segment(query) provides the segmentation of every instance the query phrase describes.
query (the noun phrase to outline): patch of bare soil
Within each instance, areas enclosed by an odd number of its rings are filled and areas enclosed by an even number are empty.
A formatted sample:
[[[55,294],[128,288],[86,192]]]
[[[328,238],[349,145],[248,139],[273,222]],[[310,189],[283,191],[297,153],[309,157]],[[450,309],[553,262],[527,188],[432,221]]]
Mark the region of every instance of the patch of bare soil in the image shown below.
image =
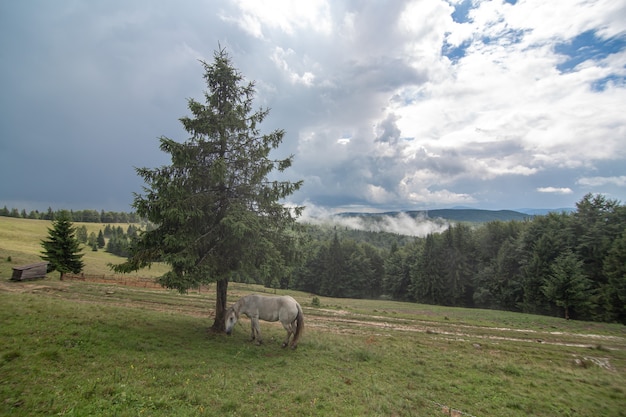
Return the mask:
[[[609,358],[603,358],[587,356],[581,357],[575,357],[573,361],[574,365],[579,367],[586,368],[591,364],[610,371],[614,371],[616,370],[610,362]]]
[[[22,282],[6,281],[0,281],[0,292],[21,293],[53,292],[58,291],[63,291],[67,289],[68,285],[61,282],[52,286],[41,282],[33,281]]]

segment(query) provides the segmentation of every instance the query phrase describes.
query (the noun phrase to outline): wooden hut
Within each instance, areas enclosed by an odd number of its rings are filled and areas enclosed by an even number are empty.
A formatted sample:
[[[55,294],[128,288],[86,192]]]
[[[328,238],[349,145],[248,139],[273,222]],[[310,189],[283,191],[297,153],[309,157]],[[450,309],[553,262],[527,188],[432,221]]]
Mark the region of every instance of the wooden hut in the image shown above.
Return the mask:
[[[11,280],[18,281],[31,280],[33,279],[44,278],[46,275],[49,262],[38,262],[30,264],[16,267],[13,268],[13,272]]]

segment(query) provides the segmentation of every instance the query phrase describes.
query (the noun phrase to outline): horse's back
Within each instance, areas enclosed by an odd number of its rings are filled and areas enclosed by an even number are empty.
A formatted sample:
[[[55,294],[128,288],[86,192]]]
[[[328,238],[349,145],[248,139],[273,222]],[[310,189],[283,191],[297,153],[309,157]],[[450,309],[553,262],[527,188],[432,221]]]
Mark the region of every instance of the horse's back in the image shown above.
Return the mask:
[[[254,310],[258,315],[260,319],[267,321],[277,321],[286,314],[295,318],[298,313],[298,303],[292,296],[268,296],[253,294],[246,297],[248,298],[246,304],[249,310]]]

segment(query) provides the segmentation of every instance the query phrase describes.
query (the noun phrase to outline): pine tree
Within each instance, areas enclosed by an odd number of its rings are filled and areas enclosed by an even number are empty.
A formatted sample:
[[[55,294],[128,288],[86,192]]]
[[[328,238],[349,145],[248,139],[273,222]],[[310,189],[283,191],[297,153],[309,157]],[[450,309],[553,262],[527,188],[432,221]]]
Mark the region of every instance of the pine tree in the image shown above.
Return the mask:
[[[445,284],[442,271],[445,269],[445,261],[442,255],[442,247],[440,235],[431,234],[427,234],[422,253],[416,261],[414,270],[413,283],[414,297],[418,302],[430,304],[445,304]]]
[[[76,236],[79,242],[85,245],[88,241],[88,232],[86,226],[82,225],[76,229]]]
[[[228,281],[238,271],[255,275],[260,271],[264,274],[283,275],[281,267],[290,257],[294,235],[287,232],[301,211],[300,207],[291,210],[279,202],[299,188],[302,182],[271,181],[266,177],[275,169],[281,172],[290,167],[293,159],[271,160],[268,154],[282,142],[284,130],[277,130],[261,136],[258,126],[270,112],[267,108],[252,112],[254,83],[244,83],[244,78],[232,65],[227,53],[221,49],[215,52],[212,65],[202,61],[207,89],[204,93],[205,105],[190,98],[187,105],[193,116],[179,119],[191,137],[182,144],[164,136],[160,138],[160,149],[171,156],[171,164],[154,169],[140,168],[136,170],[146,184],[143,195],[135,195],[134,206],[138,215],[154,224],[155,229],[143,232],[133,243],[128,261],[112,268],[119,272],[127,272],[147,266],[154,261],[163,261],[171,266],[171,270],[159,279],[162,285],[182,292],[215,281],[217,292],[214,331],[224,331],[223,315],[226,307]]]
[[[61,281],[67,272],[80,273],[84,266],[82,259],[83,255],[81,251],[80,243],[76,237],[76,229],[71,222],[67,212],[61,211],[56,216],[51,228],[48,229],[49,233],[48,240],[43,240],[41,243],[44,249],[41,258],[50,263],[49,268],[50,271],[59,271]]]
[[[105,246],[105,240],[104,235],[102,230],[99,230],[99,231],[98,235],[96,239],[97,247],[100,248],[104,248]]]
[[[394,241],[389,254],[385,260],[384,264],[383,287],[384,293],[396,300],[404,300],[408,298],[407,289],[408,285],[404,260],[402,254]]]
[[[551,266],[551,273],[545,281],[545,283],[541,288],[546,297],[564,310],[564,318],[569,319],[572,308],[584,308],[588,302],[590,293],[589,292],[592,283],[583,272],[583,265],[582,261],[578,259],[574,253],[568,250],[559,256]]]
[[[624,232],[621,237],[614,241],[605,260],[604,269],[610,285],[609,299],[611,302],[608,307],[612,319],[617,320],[623,324],[626,324],[626,232]]]
[[[329,244],[329,248],[326,254],[327,256],[325,260],[326,270],[320,285],[320,294],[332,297],[344,297],[345,287],[344,277],[345,269],[345,261],[341,243],[339,240],[336,230],[333,239]]]

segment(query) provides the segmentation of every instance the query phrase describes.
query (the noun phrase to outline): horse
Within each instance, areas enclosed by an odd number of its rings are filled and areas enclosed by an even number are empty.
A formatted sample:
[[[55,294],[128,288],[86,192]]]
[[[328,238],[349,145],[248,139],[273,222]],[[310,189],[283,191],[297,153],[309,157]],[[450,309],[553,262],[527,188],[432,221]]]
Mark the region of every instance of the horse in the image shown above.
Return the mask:
[[[256,344],[262,344],[262,340],[259,323],[259,319],[262,320],[272,322],[280,321],[287,332],[287,336],[282,345],[283,348],[287,347],[291,336],[293,335],[291,346],[292,349],[296,349],[299,338],[302,333],[304,325],[303,313],[300,305],[296,300],[289,296],[265,296],[253,294],[242,297],[225,311],[225,328],[227,335],[231,334],[234,326],[239,318],[240,314],[244,314],[251,319],[252,340],[256,340]]]

